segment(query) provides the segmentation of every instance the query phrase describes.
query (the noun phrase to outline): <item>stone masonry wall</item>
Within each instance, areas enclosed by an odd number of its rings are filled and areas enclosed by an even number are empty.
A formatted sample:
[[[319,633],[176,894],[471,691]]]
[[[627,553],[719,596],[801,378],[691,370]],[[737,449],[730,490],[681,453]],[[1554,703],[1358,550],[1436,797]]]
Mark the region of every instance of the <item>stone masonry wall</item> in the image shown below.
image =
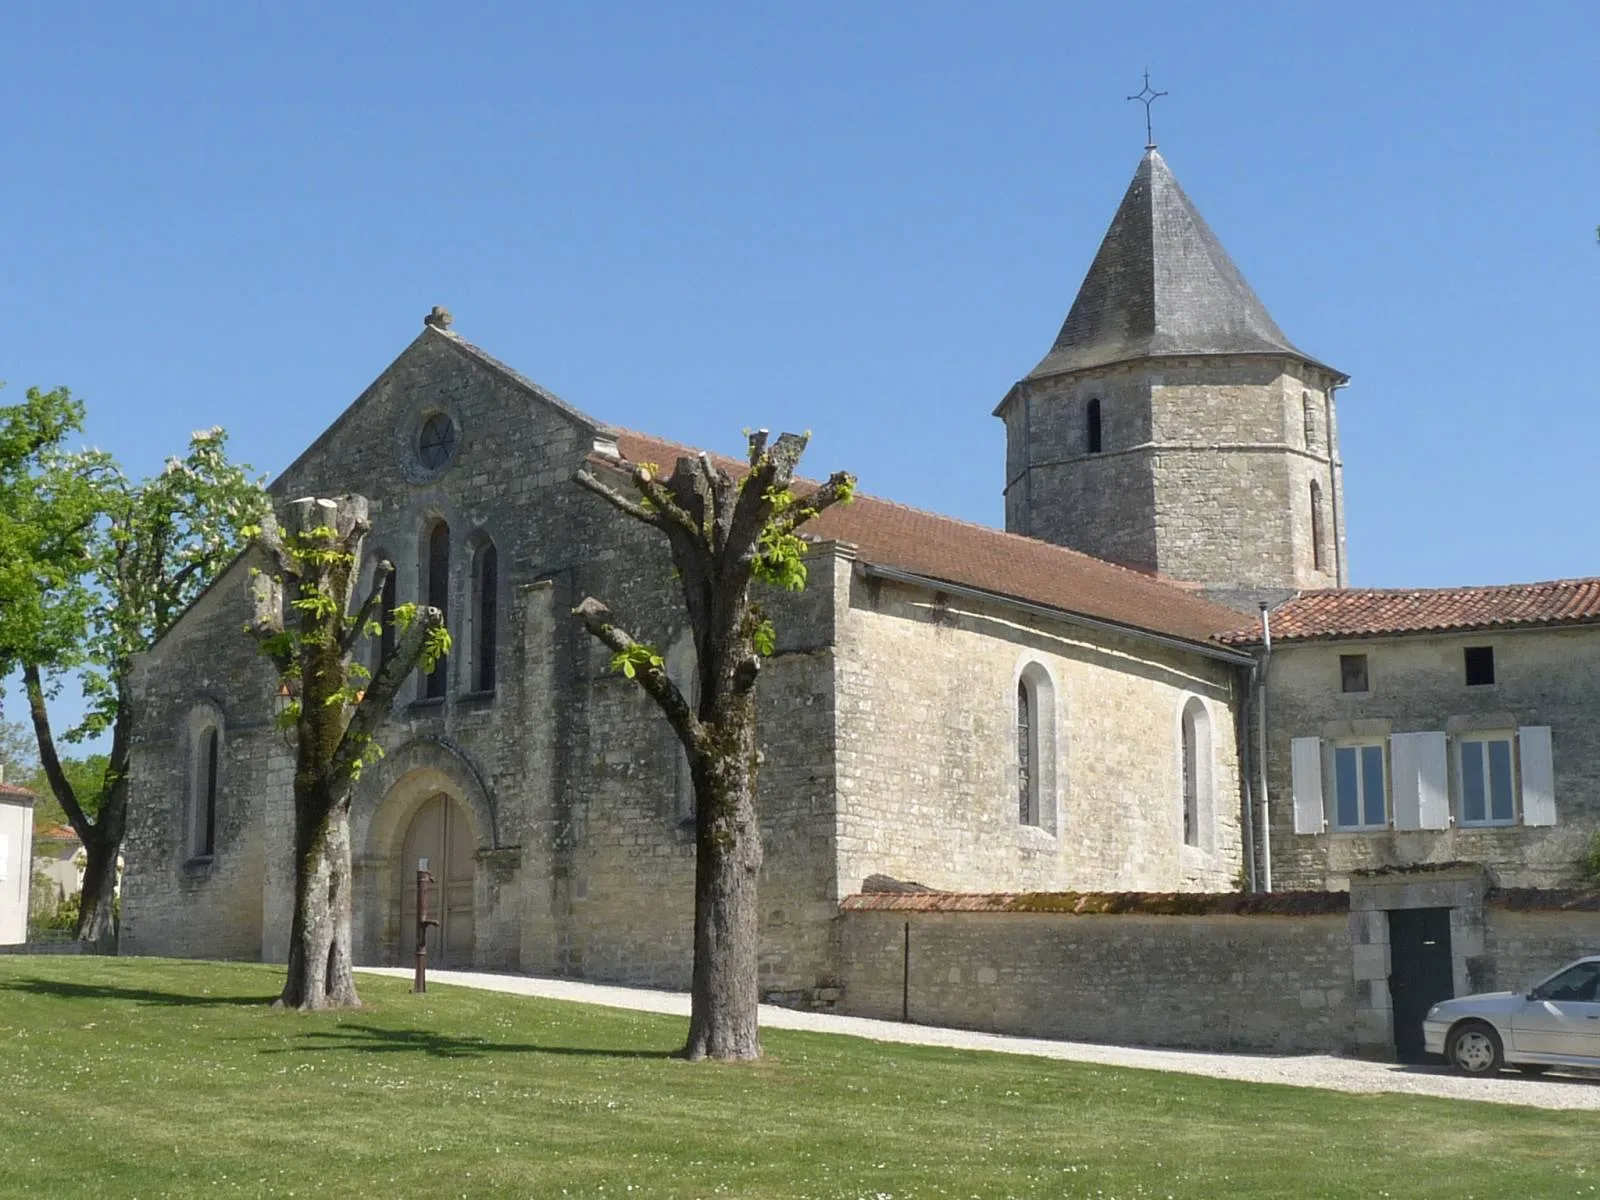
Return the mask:
[[[1490,903],[1485,909],[1484,958],[1471,964],[1471,991],[1524,990],[1555,972],[1558,968],[1579,957],[1600,954],[1600,912],[1515,911]]]
[[[413,875],[398,859],[411,818],[432,796],[449,795],[475,842],[473,965],[677,986],[687,982],[694,848],[675,794],[676,745],[661,717],[637,689],[607,670],[608,656],[569,613],[585,594],[605,598],[637,636],[666,647],[684,628],[663,542],[574,484],[571,476],[603,435],[593,422],[509,372],[431,331],[417,339],[276,482],[279,497],[359,491],[370,499],[373,521],[364,574],[381,554],[396,563],[398,601],[422,601],[427,531],[441,518],[450,528],[449,624],[455,638],[445,698],[430,700],[408,685],[380,736],[387,755],[360,780],[352,807],[358,962],[395,962],[401,946],[400,894]],[[127,916],[131,947],[139,952],[283,958],[291,904],[292,779],[285,740],[270,728],[271,677],[245,633],[245,576],[236,572],[219,581],[143,665]],[[835,889],[832,859],[832,568],[822,564],[805,595],[772,599],[780,646],[760,686],[764,742],[764,986],[777,993],[804,991],[829,978]],[[206,869],[186,865],[180,798],[193,765],[185,724],[200,703],[214,703],[226,716],[222,839]],[[494,693],[474,693],[473,561],[490,538],[498,549],[499,627]],[[453,458],[440,472],[424,469],[415,450],[420,425],[432,413],[448,413],[459,437]]]
[[[1581,862],[1600,822],[1600,731],[1595,728],[1593,679],[1600,678],[1600,629],[1506,631],[1493,634],[1424,635],[1374,640],[1276,644],[1269,668],[1268,763],[1274,886],[1281,889],[1346,887],[1354,870],[1458,861],[1483,863],[1498,887],[1565,887],[1581,880]],[[1315,735],[1333,743],[1342,738],[1382,738],[1398,732],[1444,731],[1452,735],[1450,777],[1452,812],[1456,812],[1457,785],[1453,735],[1473,730],[1513,730],[1522,725],[1549,725],[1552,731],[1557,825],[1546,827],[1451,827],[1445,830],[1332,832],[1294,834],[1290,739]],[[1468,646],[1493,646],[1497,682],[1487,686],[1465,686],[1463,649]],[[1340,692],[1340,654],[1367,655],[1370,691],[1356,694]],[[1331,803],[1331,782],[1324,774],[1324,803]]]
[[[1291,360],[1221,357],[1149,360],[1022,386],[1004,409],[1008,437],[1007,528],[1179,579],[1205,583],[1220,595],[1256,590],[1337,586],[1343,557],[1343,500],[1337,471],[1337,433],[1322,371]],[[1090,398],[1100,398],[1105,421],[1101,453],[1087,452],[1084,411]],[[1314,561],[1311,482],[1320,488],[1325,554],[1320,570]]]
[[[185,618],[182,636],[171,637],[136,661],[133,686],[137,699],[132,737],[128,826],[123,847],[126,866],[122,888],[120,948],[123,953],[258,959],[262,952],[263,908],[269,870],[269,815],[274,794],[290,786],[294,759],[271,720],[276,677],[244,630],[251,613],[247,593],[250,568],[261,564],[252,554],[225,571]],[[195,832],[200,734],[208,725],[218,729],[220,753],[214,855],[202,856]]]
[[[861,1016],[898,1020],[907,997],[910,1021],[1030,1036],[1125,1044],[1284,1053],[1341,1050],[1351,1045],[1351,962],[1346,916],[1208,916],[1078,915],[1043,913],[940,913],[846,912],[841,919],[842,1011]],[[909,982],[904,970],[909,927]]]
[[[838,874],[841,887],[854,890],[868,874],[883,873],[948,890],[1230,890],[1241,868],[1238,782],[1231,667],[1208,658],[874,578],[856,572],[840,622],[838,677]],[[1032,663],[1053,681],[1056,754],[1051,762],[1035,764],[1047,784],[1044,818],[1037,827],[1020,823],[1016,745],[1018,675]],[[1190,696],[1201,697],[1211,720],[1210,802],[1201,813],[1199,846],[1183,844],[1179,714]]]

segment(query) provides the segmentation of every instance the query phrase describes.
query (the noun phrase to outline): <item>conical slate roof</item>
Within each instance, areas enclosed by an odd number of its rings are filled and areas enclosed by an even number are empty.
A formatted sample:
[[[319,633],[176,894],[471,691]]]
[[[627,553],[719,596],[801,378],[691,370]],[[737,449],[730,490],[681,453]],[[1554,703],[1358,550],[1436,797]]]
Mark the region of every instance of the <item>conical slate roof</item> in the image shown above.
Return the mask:
[[[1151,147],[1142,159],[1050,353],[1029,373],[1029,380],[1151,356],[1250,353],[1287,354],[1316,363],[1287,340],[1180,186],[1162,157]]]

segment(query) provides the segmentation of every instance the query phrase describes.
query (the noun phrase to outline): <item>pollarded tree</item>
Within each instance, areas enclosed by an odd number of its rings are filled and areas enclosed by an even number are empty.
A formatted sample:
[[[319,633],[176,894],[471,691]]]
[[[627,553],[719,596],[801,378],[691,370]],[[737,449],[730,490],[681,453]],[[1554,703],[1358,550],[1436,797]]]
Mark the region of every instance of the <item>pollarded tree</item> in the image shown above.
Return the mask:
[[[831,505],[851,500],[856,480],[843,471],[801,495],[794,489],[794,473],[809,437],[785,433],[771,446],[765,429],[748,436],[748,469],[736,476],[704,456],[679,458],[671,475],[663,480],[653,464],[620,463],[638,497],[628,497],[587,471],[578,472],[577,482],[667,538],[697,652],[699,701],[692,707],[668,675],[662,655],[618,625],[604,602],[588,596],[574,611],[589,632],[613,652],[612,666],[637,683],[665,714],[688,755],[696,802],[696,879],[691,1023],[684,1053],[690,1060],[759,1058],[757,882],[763,855],[755,795],[760,756],[754,690],[762,658],[773,651],[774,629],[750,594],[756,579],[792,591],[805,587],[806,571],[798,529]]]
[[[288,503],[281,522],[270,514],[255,535],[274,569],[252,573],[253,632],[277,668],[286,702],[280,721],[295,734],[295,899],[287,975],[278,1004],[305,1010],[358,1006],[352,968],[352,880],[349,817],[352,790],[365,764],[382,754],[375,737],[406,678],[419,666],[430,672],[451,644],[439,609],[409,605],[383,612],[383,592],[394,565],[380,561],[365,599],[353,609],[362,544],[370,526],[366,498],[350,494],[336,499],[304,498]],[[374,674],[363,667],[355,650],[367,639],[382,638],[385,622],[393,622],[398,635]]]

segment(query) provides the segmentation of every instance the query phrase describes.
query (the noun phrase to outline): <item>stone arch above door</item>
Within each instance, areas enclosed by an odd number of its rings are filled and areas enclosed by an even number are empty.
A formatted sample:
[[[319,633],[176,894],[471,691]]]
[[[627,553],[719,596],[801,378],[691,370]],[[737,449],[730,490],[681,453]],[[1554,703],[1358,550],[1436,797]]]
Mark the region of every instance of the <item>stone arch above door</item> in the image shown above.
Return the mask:
[[[418,808],[435,795],[445,794],[464,808],[480,852],[502,847],[493,801],[477,769],[460,749],[440,739],[416,739],[393,751],[364,773],[357,790],[352,813],[352,843],[360,857],[370,861],[382,861],[397,852],[398,841]]]

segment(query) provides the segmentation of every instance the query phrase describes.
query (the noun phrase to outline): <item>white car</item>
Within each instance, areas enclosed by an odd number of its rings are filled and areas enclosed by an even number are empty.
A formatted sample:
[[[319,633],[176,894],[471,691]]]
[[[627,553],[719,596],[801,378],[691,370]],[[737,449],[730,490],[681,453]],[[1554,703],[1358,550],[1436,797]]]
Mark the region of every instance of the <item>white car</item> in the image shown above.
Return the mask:
[[[1435,1003],[1426,1015],[1423,1026],[1426,1051],[1443,1056],[1459,1072],[1474,1075],[1492,1074],[1508,1063],[1524,1073],[1538,1075],[1554,1066],[1600,1068],[1600,958],[1599,954],[1570,963],[1526,992],[1486,993]]]

